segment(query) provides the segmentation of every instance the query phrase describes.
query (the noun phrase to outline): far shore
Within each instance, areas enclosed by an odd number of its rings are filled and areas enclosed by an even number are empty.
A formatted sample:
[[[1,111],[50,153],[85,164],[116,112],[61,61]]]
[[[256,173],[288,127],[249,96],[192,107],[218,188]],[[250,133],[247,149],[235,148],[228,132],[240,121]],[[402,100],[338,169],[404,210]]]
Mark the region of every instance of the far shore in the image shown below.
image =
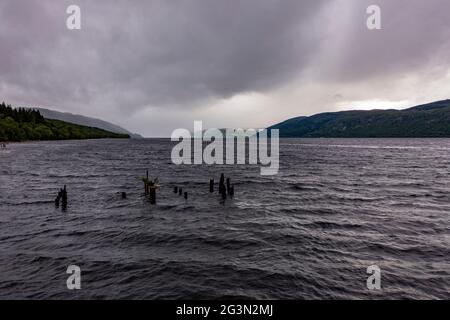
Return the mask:
[[[63,141],[77,141],[96,140],[130,140],[133,138],[88,138],[86,139],[64,139],[44,140],[32,140],[12,141],[0,141],[0,144],[18,144],[34,142],[44,142]]]

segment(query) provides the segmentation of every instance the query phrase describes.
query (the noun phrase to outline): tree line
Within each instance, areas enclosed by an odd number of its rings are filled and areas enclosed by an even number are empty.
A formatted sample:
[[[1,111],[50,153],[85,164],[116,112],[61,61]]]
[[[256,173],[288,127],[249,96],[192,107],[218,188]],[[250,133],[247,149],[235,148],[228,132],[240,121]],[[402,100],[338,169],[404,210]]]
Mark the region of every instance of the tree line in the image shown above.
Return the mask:
[[[38,110],[26,108],[15,108],[2,102],[0,105],[0,140],[5,142],[35,140],[56,140],[79,139],[123,138],[129,138],[128,134],[119,134],[107,131],[102,129],[78,125],[58,120],[46,119],[42,116]]]

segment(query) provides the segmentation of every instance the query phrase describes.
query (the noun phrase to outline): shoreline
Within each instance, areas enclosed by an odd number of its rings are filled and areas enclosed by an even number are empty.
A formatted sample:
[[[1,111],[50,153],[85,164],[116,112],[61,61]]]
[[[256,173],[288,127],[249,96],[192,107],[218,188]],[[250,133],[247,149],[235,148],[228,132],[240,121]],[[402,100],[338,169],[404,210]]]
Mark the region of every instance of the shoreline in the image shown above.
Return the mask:
[[[95,140],[109,140],[107,139],[116,140],[132,140],[132,138],[112,138],[108,137],[110,138],[96,138],[76,139],[63,139],[43,140],[33,140],[13,141],[0,141],[0,145],[1,144],[3,143],[7,145],[10,144],[17,144],[35,142],[43,142],[62,141],[76,141]]]

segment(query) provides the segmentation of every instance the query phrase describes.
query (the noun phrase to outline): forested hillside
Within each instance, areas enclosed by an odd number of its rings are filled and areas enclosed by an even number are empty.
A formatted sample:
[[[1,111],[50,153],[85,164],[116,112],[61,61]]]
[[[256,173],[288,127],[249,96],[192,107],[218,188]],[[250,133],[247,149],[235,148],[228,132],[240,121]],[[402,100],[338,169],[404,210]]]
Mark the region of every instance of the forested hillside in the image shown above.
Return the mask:
[[[280,137],[291,138],[314,137],[337,138],[406,138],[415,137],[419,138],[436,137],[450,137],[450,100],[443,100],[403,110],[348,111],[324,113],[306,117],[293,118],[270,127],[267,129],[279,129]]]
[[[45,119],[39,111],[26,108],[14,108],[4,103],[0,103],[0,140],[5,142],[14,141],[41,140],[56,140],[79,139],[121,138],[129,138],[128,134],[119,134],[110,132],[96,128],[83,126],[56,120]]]

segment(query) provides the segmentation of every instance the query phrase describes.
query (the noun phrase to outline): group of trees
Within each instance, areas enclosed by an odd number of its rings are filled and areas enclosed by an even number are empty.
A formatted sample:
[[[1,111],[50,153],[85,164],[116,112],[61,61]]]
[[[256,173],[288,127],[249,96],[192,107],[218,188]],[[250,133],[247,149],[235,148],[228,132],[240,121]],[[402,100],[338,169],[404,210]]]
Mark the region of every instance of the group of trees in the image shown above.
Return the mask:
[[[33,109],[21,108],[14,108],[10,105],[6,105],[4,101],[0,105],[0,114],[3,117],[10,117],[18,122],[28,122],[43,123],[45,119],[40,113],[39,111]]]
[[[83,126],[56,120],[45,119],[38,110],[23,108],[14,108],[4,103],[0,103],[0,140],[5,142],[12,141],[41,140],[55,140],[78,139],[122,138],[130,138],[125,134],[118,134],[110,132],[97,128]]]

